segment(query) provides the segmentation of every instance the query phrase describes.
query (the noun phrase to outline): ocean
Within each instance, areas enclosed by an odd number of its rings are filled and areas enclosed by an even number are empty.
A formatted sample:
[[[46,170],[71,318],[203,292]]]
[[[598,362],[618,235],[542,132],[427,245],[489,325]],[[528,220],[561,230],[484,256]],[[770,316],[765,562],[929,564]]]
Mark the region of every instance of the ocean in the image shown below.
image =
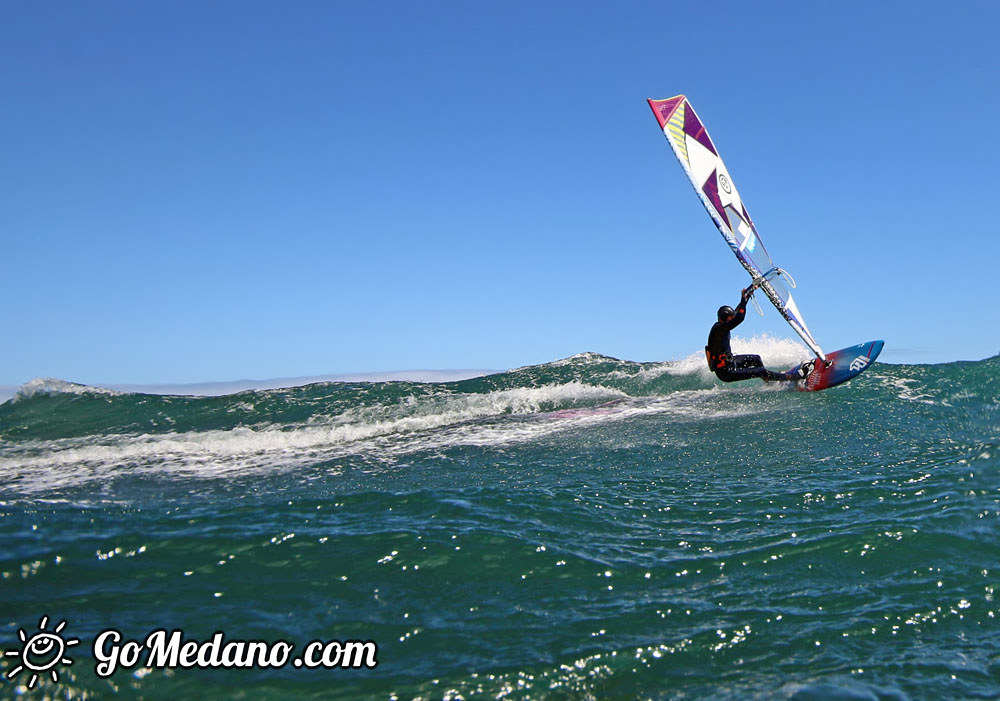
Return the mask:
[[[558,361],[455,382],[330,382],[209,397],[127,393],[57,381],[32,381],[0,407],[0,665],[0,698],[280,699],[1000,699],[1000,448],[1000,358],[929,365],[877,364],[848,384],[819,393],[787,391],[755,381],[724,385],[709,375],[700,352],[678,361],[644,364],[587,353]],[[743,343],[781,370],[806,356],[792,341],[758,339]],[[301,662],[310,643],[332,655]],[[256,641],[257,658],[239,658]]]

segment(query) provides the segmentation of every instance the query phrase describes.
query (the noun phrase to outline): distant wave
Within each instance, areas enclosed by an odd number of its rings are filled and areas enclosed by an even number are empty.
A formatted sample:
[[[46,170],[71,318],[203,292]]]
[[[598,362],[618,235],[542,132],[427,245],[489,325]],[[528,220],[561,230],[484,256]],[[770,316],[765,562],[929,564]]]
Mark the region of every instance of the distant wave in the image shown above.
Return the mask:
[[[254,390],[286,388],[322,382],[371,382],[404,381],[428,383],[457,381],[494,373],[498,371],[487,369],[446,369],[442,370],[415,370],[353,373],[275,378],[260,380],[245,380],[187,383],[109,384],[104,389],[126,393],[163,394],[190,396],[216,396]],[[0,404],[19,394],[42,392],[77,391],[77,388],[93,388],[93,386],[49,378],[38,378],[20,386],[10,385],[0,385]]]

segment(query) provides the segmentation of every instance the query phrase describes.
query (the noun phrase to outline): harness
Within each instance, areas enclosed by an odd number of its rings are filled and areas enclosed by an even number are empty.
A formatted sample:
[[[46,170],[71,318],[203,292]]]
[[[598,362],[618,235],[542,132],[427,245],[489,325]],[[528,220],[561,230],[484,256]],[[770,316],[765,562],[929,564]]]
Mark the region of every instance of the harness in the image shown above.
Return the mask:
[[[712,354],[708,346],[706,346],[705,349],[707,363],[711,371],[715,372],[726,367],[732,360],[732,356],[725,353],[716,356]]]

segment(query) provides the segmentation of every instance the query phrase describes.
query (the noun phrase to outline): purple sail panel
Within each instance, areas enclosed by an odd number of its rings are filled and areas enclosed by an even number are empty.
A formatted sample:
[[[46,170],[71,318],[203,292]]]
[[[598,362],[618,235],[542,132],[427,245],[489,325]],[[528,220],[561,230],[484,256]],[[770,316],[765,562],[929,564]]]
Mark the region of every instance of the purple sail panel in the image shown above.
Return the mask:
[[[706,196],[716,209],[722,221],[728,224],[728,218],[720,199],[718,189],[718,182],[717,171],[713,169],[713,172],[704,184],[702,190]]]
[[[684,130],[686,134],[700,143],[708,149],[715,155],[718,156],[715,148],[706,130],[691,107],[689,102],[688,107],[685,111],[685,119]]]
[[[684,94],[675,97],[663,100],[655,100],[649,99],[647,100],[657,119],[661,129],[663,129],[677,107],[685,98]]]

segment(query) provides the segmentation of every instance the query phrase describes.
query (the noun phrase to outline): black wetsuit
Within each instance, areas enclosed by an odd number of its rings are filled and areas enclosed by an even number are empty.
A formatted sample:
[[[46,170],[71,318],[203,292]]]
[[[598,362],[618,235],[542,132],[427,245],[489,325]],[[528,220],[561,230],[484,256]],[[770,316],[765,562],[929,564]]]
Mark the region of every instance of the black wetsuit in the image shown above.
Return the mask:
[[[720,380],[730,382],[758,378],[768,381],[786,381],[790,379],[787,375],[770,371],[764,367],[759,355],[732,355],[730,343],[730,332],[745,319],[747,298],[742,298],[733,318],[728,321],[719,321],[714,324],[710,332],[706,349],[710,366]]]

